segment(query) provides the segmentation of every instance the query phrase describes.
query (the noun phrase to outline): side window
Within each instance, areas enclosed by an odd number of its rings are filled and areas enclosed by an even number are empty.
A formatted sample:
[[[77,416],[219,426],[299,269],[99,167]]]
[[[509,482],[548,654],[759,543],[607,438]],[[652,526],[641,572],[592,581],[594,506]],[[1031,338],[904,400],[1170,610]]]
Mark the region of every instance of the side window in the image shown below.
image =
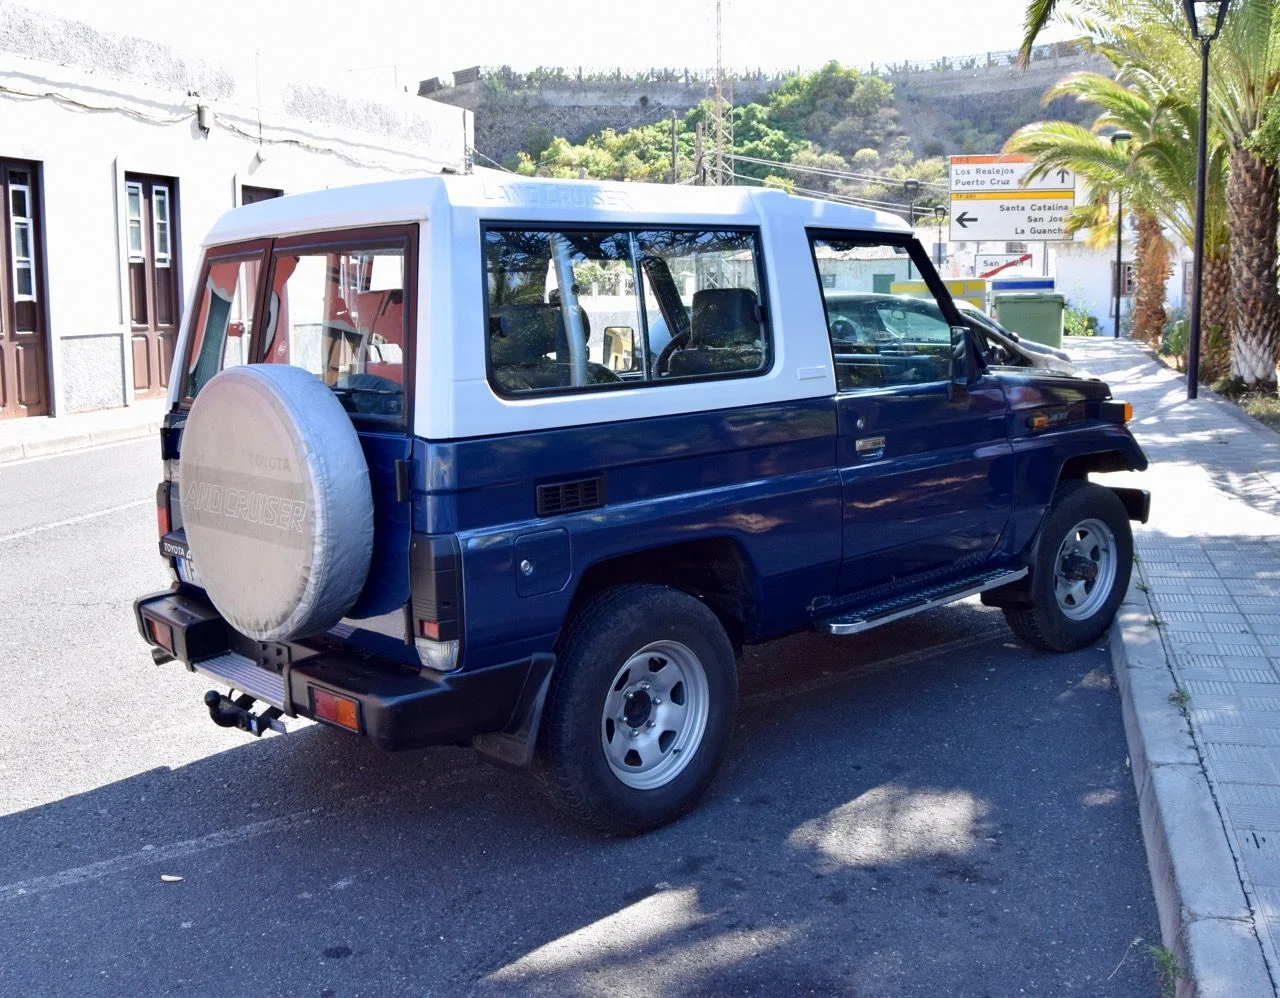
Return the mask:
[[[650,345],[654,356],[651,374],[660,380],[690,377],[762,373],[769,363],[769,337],[761,291],[761,258],[756,233],[736,231],[649,231],[637,232],[637,240],[657,311],[664,322],[666,337],[655,335],[655,321],[650,330]]]
[[[187,399],[193,399],[208,381],[222,369],[248,362],[249,335],[252,331],[256,278],[265,254],[257,253],[212,260],[207,267],[197,309],[183,395]]]
[[[851,236],[847,238],[811,238],[811,245],[826,313],[839,390],[882,388],[947,381],[950,372],[951,336],[950,324],[934,296],[920,281],[909,278],[909,256],[905,246],[871,237]]]
[[[760,294],[758,237],[752,232],[693,230],[537,230],[491,227],[484,233],[488,312],[487,341],[491,383],[502,394],[621,388],[683,379],[757,373],[768,367],[768,331]]]
[[[287,363],[307,369],[326,383],[350,413],[380,419],[401,420],[404,409],[404,376],[407,314],[405,304],[404,240],[395,240],[387,245],[357,243],[336,247],[277,250],[274,254],[266,314],[262,323],[261,358],[263,363]]]
[[[626,376],[643,377],[644,342],[630,234],[611,231],[492,230],[485,232],[489,359],[492,383],[501,393],[514,394],[596,386],[618,386]]]

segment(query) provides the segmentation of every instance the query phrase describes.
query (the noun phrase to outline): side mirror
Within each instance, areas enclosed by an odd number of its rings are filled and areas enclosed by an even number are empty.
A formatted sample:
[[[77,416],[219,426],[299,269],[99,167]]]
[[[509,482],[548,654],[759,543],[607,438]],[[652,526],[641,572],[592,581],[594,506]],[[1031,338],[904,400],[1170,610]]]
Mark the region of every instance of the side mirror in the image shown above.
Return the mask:
[[[949,329],[951,333],[951,362],[949,396],[953,399],[962,397],[967,394],[971,370],[969,344],[968,346],[969,329],[965,326],[953,326]]]

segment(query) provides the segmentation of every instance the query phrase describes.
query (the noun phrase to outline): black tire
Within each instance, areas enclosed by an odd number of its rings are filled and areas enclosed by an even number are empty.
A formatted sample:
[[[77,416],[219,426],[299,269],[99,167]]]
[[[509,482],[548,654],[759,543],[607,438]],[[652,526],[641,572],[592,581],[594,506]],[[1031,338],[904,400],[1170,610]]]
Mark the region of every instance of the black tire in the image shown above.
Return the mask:
[[[1133,563],[1133,538],[1126,510],[1120,500],[1108,489],[1088,482],[1070,481],[1060,486],[1044,520],[1030,574],[1030,602],[1028,606],[1006,607],[1004,612],[1007,622],[1016,635],[1033,646],[1049,651],[1064,652],[1080,649],[1097,641],[1109,627],[1128,588]],[[1104,593],[1087,597],[1088,615],[1076,620],[1060,607],[1055,588],[1059,554],[1069,534],[1078,526],[1089,520],[1100,522],[1109,529],[1114,539],[1115,570]]]
[[[611,589],[590,600],[573,616],[560,647],[548,695],[535,758],[535,772],[544,789],[565,810],[605,835],[633,835],[665,825],[690,811],[715,775],[728,744],[737,702],[737,668],[732,646],[717,616],[701,602],[688,594],[658,585],[632,584]],[[687,650],[695,656],[705,678],[705,726],[696,742],[683,747],[693,752],[679,760],[680,769],[664,784],[647,790],[628,786],[615,772],[604,747],[611,722],[603,716],[607,699],[633,687],[614,684],[621,670],[639,651],[662,641]],[[671,704],[680,704],[676,697],[688,694],[672,693]],[[659,755],[659,766],[671,764]]]

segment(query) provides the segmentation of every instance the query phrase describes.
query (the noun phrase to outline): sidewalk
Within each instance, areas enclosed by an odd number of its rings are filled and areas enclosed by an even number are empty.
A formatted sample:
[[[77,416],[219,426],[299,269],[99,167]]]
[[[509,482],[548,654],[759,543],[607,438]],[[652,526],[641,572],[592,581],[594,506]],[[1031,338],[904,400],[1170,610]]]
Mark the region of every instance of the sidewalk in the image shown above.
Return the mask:
[[[0,464],[32,457],[61,453],[91,446],[145,437],[157,432],[164,415],[165,399],[156,399],[136,403],[130,406],[62,416],[56,418],[38,417],[0,420]]]
[[[1146,473],[1104,476],[1115,484],[1135,484],[1152,492],[1151,523],[1137,530],[1134,584],[1112,631],[1112,649],[1163,941],[1188,973],[1177,993],[1243,998],[1274,995],[1280,976],[1280,437],[1211,393],[1189,403],[1184,380],[1130,340],[1069,339],[1072,359],[1111,384],[1114,397],[1134,403],[1133,431],[1153,464]]]

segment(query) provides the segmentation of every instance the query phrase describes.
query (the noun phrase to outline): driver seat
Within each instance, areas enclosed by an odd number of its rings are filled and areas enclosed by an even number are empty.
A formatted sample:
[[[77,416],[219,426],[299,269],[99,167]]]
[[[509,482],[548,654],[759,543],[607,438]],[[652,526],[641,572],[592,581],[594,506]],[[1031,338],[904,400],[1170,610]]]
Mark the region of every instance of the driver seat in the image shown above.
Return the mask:
[[[760,370],[764,357],[763,315],[756,293],[746,288],[711,288],[698,291],[693,295],[690,337],[688,347],[671,355],[667,370],[673,378]]]

